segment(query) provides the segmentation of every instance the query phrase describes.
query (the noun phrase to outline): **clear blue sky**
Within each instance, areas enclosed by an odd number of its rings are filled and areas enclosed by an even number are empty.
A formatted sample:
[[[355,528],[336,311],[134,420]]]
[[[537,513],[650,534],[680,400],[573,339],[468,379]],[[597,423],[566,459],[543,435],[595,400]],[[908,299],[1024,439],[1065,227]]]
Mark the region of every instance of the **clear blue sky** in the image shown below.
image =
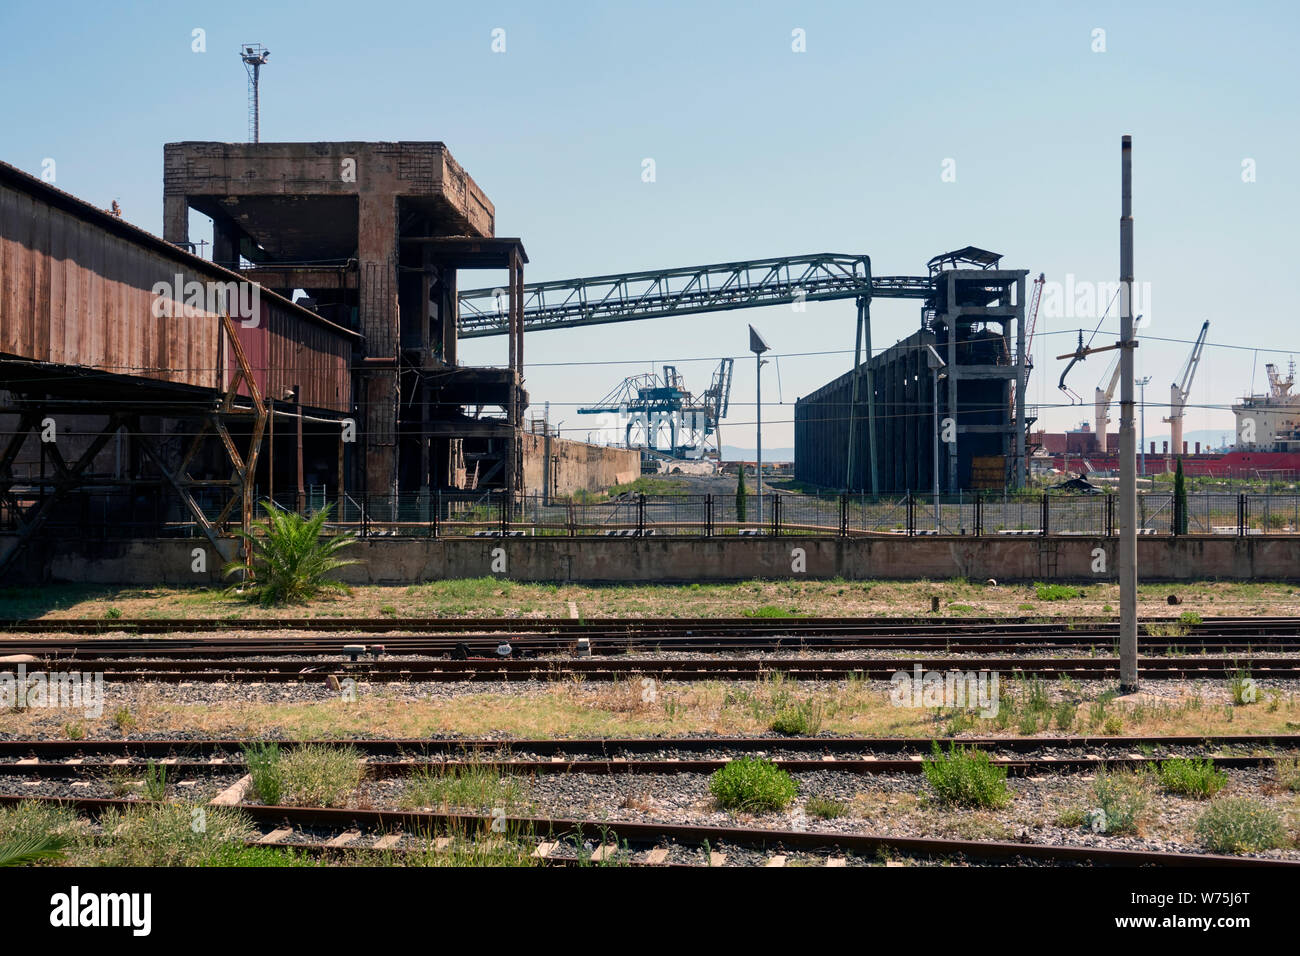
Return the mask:
[[[1211,342],[1280,350],[1259,356],[1254,386],[1262,389],[1264,361],[1286,362],[1296,344],[1294,227],[1300,207],[1300,129],[1296,121],[1298,13],[1293,3],[890,4],[661,2],[656,4],[339,2],[304,4],[4,4],[0,9],[5,99],[0,158],[38,174],[46,157],[57,161],[57,186],[105,207],[117,198],[129,220],[153,232],[162,229],[162,145],[169,141],[246,139],[246,78],[236,53],[241,42],[261,41],[273,52],[263,80],[263,140],[442,140],[496,204],[498,234],[524,238],[532,280],[821,251],[868,253],[878,274],[917,273],[938,252],[972,243],[1005,254],[1004,264],[1062,281],[1113,282],[1118,273],[1119,137],[1135,136],[1136,276],[1151,286],[1150,335],[1190,339],[1208,317]],[[780,381],[765,374],[765,445],[791,446],[793,401],[848,368],[854,305],[812,304],[803,316],[778,308],[535,334],[527,345],[529,391],[581,438],[589,420],[571,413],[630,374],[673,360],[701,390],[718,355],[745,355],[745,324],[755,323],[779,355]],[[1060,364],[1043,356],[1068,350],[1083,319],[1041,317],[1031,398],[1052,430],[1077,425],[1092,409],[1055,408]],[[1250,387],[1254,352],[1209,347],[1192,391],[1192,404],[1225,406]],[[1164,401],[1189,346],[1148,340],[1139,351],[1140,373],[1154,376],[1149,403]],[[753,368],[738,362],[728,443],[751,445]],[[877,349],[913,332],[916,304],[879,302],[873,310]],[[1230,412],[1192,408],[1185,428],[1232,430]],[[1070,384],[1088,398],[1106,368],[1102,357],[1081,366]],[[466,347],[469,362],[501,362],[505,341]],[[641,182],[641,161],[656,160],[657,182]],[[506,30],[506,53],[492,53],[492,29]],[[193,29],[206,30],[206,53],[191,51]],[[955,159],[956,182],[941,182],[942,163]],[[1256,182],[1242,182],[1242,161],[1255,160]],[[806,32],[806,53],[791,50],[795,28]],[[1149,410],[1148,439],[1167,432]],[[492,273],[466,275],[466,284],[494,284]],[[1096,28],[1105,29],[1105,53],[1092,52]]]

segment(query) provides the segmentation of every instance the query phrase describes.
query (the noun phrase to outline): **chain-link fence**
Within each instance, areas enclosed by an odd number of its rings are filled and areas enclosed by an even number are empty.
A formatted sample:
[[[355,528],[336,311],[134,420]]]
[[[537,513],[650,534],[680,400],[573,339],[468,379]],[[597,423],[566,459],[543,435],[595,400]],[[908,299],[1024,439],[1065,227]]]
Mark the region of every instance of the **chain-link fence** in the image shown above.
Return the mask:
[[[623,536],[727,536],[780,535],[1109,536],[1118,532],[1118,503],[1115,495],[1017,494],[935,495],[919,493],[892,495],[765,493],[760,503],[757,495],[646,495],[629,493],[602,500],[592,496],[568,499],[531,495],[511,498],[499,490],[413,493],[341,497],[316,487],[304,493],[286,492],[258,496],[257,518],[265,506],[307,514],[329,507],[328,527],[368,537]],[[0,531],[20,531],[25,517],[45,509],[41,533],[102,539],[203,534],[193,512],[167,487],[81,490],[52,501],[12,493],[0,502]],[[1183,507],[1170,491],[1138,494],[1136,520],[1140,535],[1247,535],[1300,533],[1300,494],[1188,493]],[[191,500],[206,522],[226,528],[240,525],[240,507],[227,493],[195,492]]]

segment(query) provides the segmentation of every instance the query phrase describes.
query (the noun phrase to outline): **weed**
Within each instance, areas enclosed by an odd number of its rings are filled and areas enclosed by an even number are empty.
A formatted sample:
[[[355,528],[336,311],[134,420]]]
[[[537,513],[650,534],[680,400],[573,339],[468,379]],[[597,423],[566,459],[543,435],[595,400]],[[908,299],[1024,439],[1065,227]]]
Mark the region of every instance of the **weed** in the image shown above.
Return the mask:
[[[785,809],[796,796],[797,786],[793,778],[770,761],[749,757],[743,757],[729,762],[710,777],[710,791],[722,808],[751,812]]]
[[[165,765],[149,760],[145,769],[144,778],[144,792],[150,800],[160,801],[166,798],[167,787],[167,770]]]
[[[278,743],[258,742],[244,746],[244,759],[251,779],[253,791],[262,802],[268,805],[279,805],[283,794],[283,776],[281,770],[281,757]]]
[[[1211,803],[1197,820],[1195,828],[1198,840],[1210,851],[1220,853],[1234,853],[1255,852],[1284,846],[1286,841],[1286,829],[1280,814],[1268,806],[1249,798],[1218,798]]]
[[[286,804],[320,807],[339,807],[361,782],[363,771],[359,752],[352,746],[336,747],[308,744],[290,751],[279,760]]]
[[[1110,834],[1128,834],[1137,832],[1150,799],[1150,791],[1147,775],[1140,773],[1114,773],[1102,770],[1094,779],[1092,789],[1101,814],[1098,830]]]
[[[768,728],[775,732],[788,735],[816,735],[821,729],[825,709],[820,702],[809,700],[781,710],[772,720]]]
[[[100,819],[101,838],[95,861],[98,865],[120,867],[151,866],[202,866],[229,845],[241,845],[253,836],[253,829],[245,817],[237,811],[213,807],[204,808],[202,827],[195,827],[191,806],[177,803],[159,803],[104,811]]]
[[[1159,766],[1159,776],[1162,786],[1169,792],[1201,799],[1210,799],[1227,783],[1227,774],[1214,768],[1213,761],[1207,758],[1174,758],[1163,762]]]
[[[1007,770],[994,765],[986,752],[951,746],[947,755],[940,750],[938,743],[934,741],[932,755],[924,761],[924,775],[943,803],[990,808],[1005,806],[1011,800],[1006,784]]]
[[[129,709],[125,707],[120,707],[115,710],[112,718],[112,722],[119,732],[125,735],[136,726],[136,722],[135,718]]]
[[[1239,669],[1234,672],[1229,681],[1229,687],[1233,702],[1236,706],[1244,706],[1254,703],[1257,698],[1257,688],[1256,683],[1251,676],[1250,672],[1244,669]]]
[[[1070,701],[1061,701],[1056,706],[1053,715],[1053,722],[1058,730],[1067,731],[1071,728],[1075,720],[1077,711],[1077,704]]]
[[[1083,589],[1065,585],[1056,584],[1034,583],[1037,600],[1050,602],[1073,599],[1084,596]]]
[[[451,768],[443,772],[427,771],[413,775],[408,781],[402,796],[403,806],[409,808],[431,807],[440,809],[453,807],[478,809],[514,807],[522,801],[524,788],[518,778],[503,774],[488,766],[471,765],[463,768]]]
[[[1279,786],[1291,791],[1300,791],[1300,759],[1292,758],[1276,759],[1274,766],[1275,772]]]
[[[806,812],[810,815],[822,819],[832,819],[845,816],[849,811],[849,806],[845,802],[819,796],[813,796],[806,802]]]

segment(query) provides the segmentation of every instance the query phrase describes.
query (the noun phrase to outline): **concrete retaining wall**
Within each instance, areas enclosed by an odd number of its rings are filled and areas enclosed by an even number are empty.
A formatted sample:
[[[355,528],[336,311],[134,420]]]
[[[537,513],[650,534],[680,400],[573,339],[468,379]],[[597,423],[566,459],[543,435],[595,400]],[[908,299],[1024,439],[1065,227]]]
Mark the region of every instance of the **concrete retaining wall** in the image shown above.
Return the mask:
[[[568,496],[579,490],[600,491],[615,485],[630,482],[640,476],[640,452],[635,450],[601,446],[551,437],[549,452],[553,462],[553,485],[550,492],[557,496]],[[523,436],[523,448],[525,493],[542,495],[544,488],[546,448],[547,441],[544,436],[527,433]]]
[[[1057,539],[932,537],[920,538],[657,538],[629,539],[532,537],[500,539],[371,539],[354,545],[348,555],[364,562],[340,573],[351,583],[399,584],[496,574],[516,580],[637,583],[745,580],[751,578],[952,579],[1115,581],[1116,540],[1086,537]],[[202,539],[161,539],[111,542],[39,541],[5,583],[71,582],[138,585],[214,583],[224,562],[211,554]],[[1139,573],[1146,580],[1235,579],[1300,580],[1300,536],[1138,539]],[[1105,573],[1094,573],[1095,548],[1105,554]],[[195,571],[196,549],[203,553],[206,570]],[[8,543],[0,535],[0,554]]]

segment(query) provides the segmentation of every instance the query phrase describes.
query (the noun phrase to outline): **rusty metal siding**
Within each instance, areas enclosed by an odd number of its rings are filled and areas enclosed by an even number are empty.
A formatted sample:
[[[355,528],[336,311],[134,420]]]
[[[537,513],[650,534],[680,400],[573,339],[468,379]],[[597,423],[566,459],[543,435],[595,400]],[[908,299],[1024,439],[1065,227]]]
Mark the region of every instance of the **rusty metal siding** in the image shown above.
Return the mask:
[[[209,313],[162,318],[154,317],[154,282],[174,282],[178,272],[189,281],[203,278],[183,263],[139,246],[7,186],[0,186],[0,322],[4,351],[25,358],[207,388],[216,387],[217,321]]]
[[[40,184],[25,190],[0,181],[0,351],[20,358],[216,390],[225,386],[233,356],[222,356],[219,314],[203,306],[186,309],[184,284],[234,281],[235,276],[205,264],[180,250],[170,256],[155,238],[140,232],[140,242],[94,220],[100,213],[88,207],[84,217],[43,199]],[[286,387],[301,385],[304,405],[345,414],[351,408],[350,373],[353,339],[310,317],[268,291],[260,289],[258,326],[238,331],[263,392],[279,398]],[[169,283],[172,316],[154,316],[156,283]]]

